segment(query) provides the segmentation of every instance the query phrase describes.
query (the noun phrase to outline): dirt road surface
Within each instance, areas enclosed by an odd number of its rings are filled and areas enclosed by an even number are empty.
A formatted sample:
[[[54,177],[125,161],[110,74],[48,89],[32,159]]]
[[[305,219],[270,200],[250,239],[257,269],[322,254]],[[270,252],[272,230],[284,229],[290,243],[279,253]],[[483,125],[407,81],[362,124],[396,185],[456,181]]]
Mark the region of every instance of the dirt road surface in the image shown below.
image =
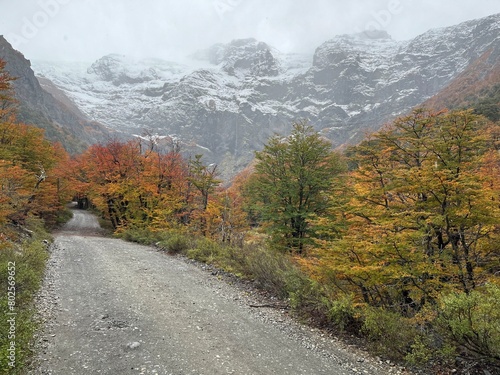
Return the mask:
[[[400,369],[370,358],[358,350],[342,344],[324,333],[296,323],[282,310],[250,307],[255,302],[248,293],[180,257],[170,256],[152,248],[100,236],[96,219],[86,211],[74,211],[74,218],[56,236],[43,286],[37,302],[45,327],[37,338],[37,352],[31,374],[77,375],[84,374],[107,374],[111,375],[144,374],[200,375],[235,374],[261,375],[326,374],[333,375],[364,374],[383,375],[401,373]]]

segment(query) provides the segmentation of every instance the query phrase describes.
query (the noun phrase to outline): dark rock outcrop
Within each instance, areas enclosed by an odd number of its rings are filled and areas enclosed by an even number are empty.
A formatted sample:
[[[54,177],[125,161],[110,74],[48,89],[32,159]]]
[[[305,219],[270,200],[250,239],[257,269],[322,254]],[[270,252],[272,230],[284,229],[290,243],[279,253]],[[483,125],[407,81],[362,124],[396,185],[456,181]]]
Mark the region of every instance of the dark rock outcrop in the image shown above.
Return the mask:
[[[6,69],[9,74],[17,79],[13,82],[14,93],[19,102],[18,120],[28,124],[43,128],[48,139],[61,142],[68,151],[73,152],[81,151],[91,144],[102,140],[109,134],[109,130],[98,123],[87,118],[61,90],[56,87],[48,80],[42,81],[44,89],[31,68],[30,62],[19,52],[13,49],[3,36],[0,36],[0,59],[6,61]]]

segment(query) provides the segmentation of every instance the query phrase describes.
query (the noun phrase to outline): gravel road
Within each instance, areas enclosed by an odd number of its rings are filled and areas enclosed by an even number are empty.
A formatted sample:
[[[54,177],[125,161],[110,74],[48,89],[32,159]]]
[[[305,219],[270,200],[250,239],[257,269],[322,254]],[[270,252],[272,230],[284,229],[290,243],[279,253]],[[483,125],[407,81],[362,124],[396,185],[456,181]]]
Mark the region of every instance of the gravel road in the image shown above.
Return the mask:
[[[357,349],[350,347],[319,331],[294,322],[285,310],[250,307],[258,303],[256,295],[180,257],[167,255],[152,248],[100,236],[96,219],[86,211],[74,211],[74,217],[56,236],[42,289],[36,301],[45,327],[36,338],[36,356],[30,373],[62,375],[97,374],[123,375],[130,374],[214,375],[219,374],[284,374],[328,374],[332,375],[365,374],[382,375],[404,373],[401,369],[371,358]]]

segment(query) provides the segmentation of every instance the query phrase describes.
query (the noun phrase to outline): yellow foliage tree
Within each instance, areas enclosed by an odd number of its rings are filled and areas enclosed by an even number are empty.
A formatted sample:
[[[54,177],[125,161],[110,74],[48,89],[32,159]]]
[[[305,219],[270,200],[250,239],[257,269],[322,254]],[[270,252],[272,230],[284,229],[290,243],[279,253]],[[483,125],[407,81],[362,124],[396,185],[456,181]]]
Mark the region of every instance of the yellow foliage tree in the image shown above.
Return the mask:
[[[500,212],[498,201],[500,190],[498,177],[493,177],[484,168],[498,168],[498,152],[492,152],[492,134],[497,134],[499,127],[467,111],[434,114],[419,110],[410,115],[399,119],[389,126],[349,151],[354,168],[350,174],[351,196],[345,208],[347,227],[341,239],[323,242],[315,260],[320,276],[347,292],[354,292],[360,302],[399,310],[412,315],[426,303],[434,303],[438,295],[447,290],[461,290],[467,293],[495,278],[500,258]]]

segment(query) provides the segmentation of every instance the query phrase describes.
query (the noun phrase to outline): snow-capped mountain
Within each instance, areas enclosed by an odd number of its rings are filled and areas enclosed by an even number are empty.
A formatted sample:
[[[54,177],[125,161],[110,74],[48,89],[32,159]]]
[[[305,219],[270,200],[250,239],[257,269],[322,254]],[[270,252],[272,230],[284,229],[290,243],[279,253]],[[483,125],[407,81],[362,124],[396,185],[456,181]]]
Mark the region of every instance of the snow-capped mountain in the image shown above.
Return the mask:
[[[366,131],[379,128],[382,124],[420,104],[438,92],[475,61],[500,43],[500,13],[478,20],[469,21],[455,26],[429,31],[409,41],[395,41],[383,31],[338,36],[316,48],[314,56],[285,55],[266,44],[254,39],[236,40],[227,44],[219,44],[193,54],[187,64],[152,59],[139,61],[117,55],[108,55],[90,64],[59,64],[34,61],[33,68],[39,76],[49,79],[67,94],[88,117],[121,132],[139,135],[145,131],[162,136],[174,135],[183,141],[188,149],[205,155],[207,162],[217,162],[227,177],[252,160],[254,150],[260,149],[268,137],[275,132],[287,133],[294,121],[306,119],[332,141],[335,146],[360,140]]]

